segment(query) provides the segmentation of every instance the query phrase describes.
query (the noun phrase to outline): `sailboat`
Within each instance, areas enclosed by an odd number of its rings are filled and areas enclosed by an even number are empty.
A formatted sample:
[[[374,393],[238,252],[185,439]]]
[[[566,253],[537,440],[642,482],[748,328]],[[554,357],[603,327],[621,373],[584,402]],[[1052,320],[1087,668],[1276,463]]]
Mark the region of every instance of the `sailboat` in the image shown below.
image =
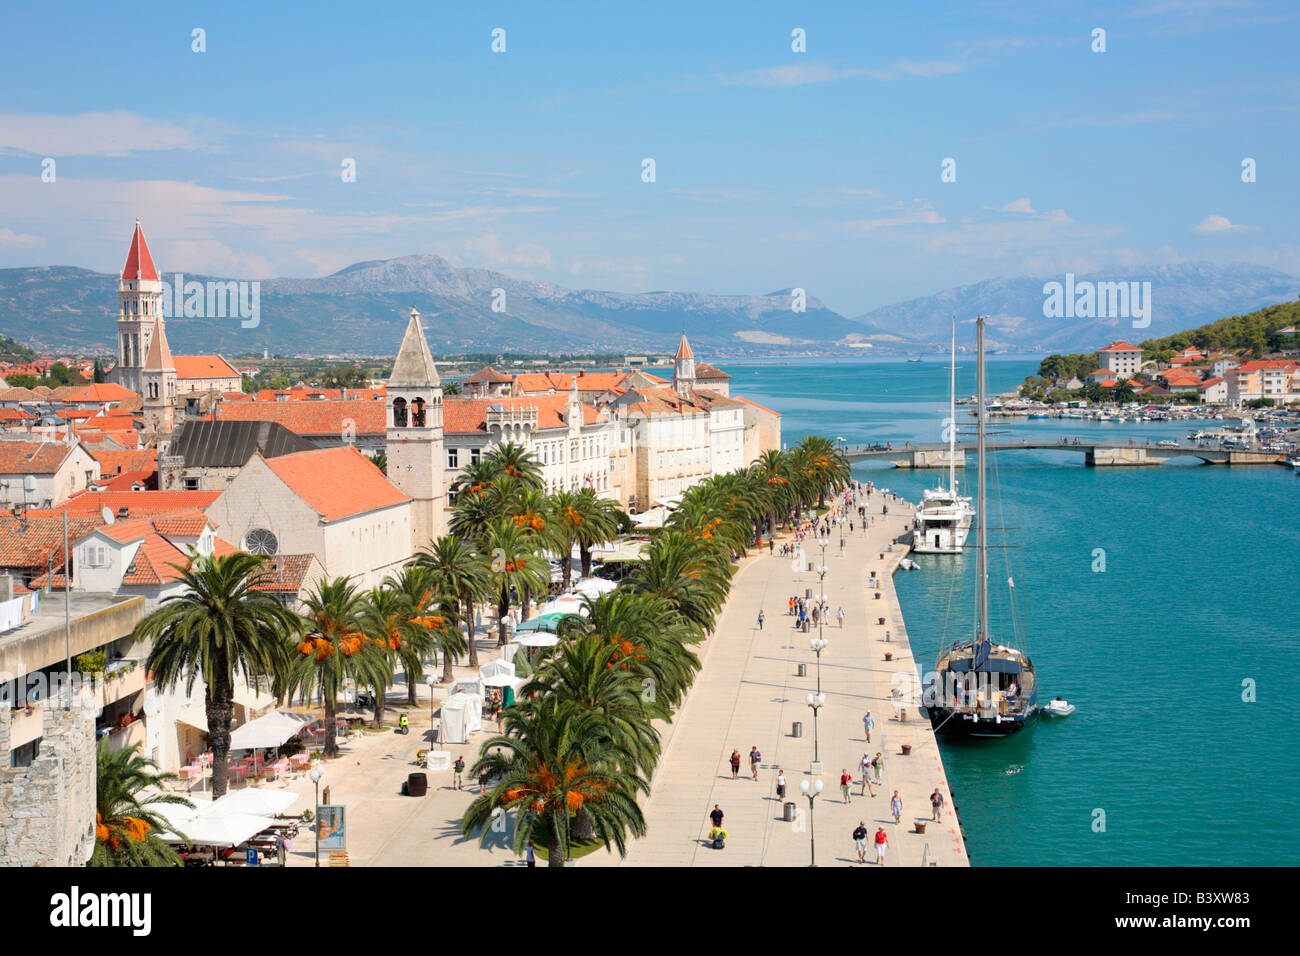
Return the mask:
[[[958,554],[962,552],[968,536],[974,514],[970,498],[958,496],[955,472],[956,460],[955,373],[955,317],[952,332],[950,376],[950,413],[947,423],[949,436],[947,485],[924,491],[921,504],[915,514],[913,550],[919,553]]]
[[[957,642],[939,657],[935,675],[930,678],[925,689],[926,709],[936,734],[952,737],[1006,737],[1033,725],[1039,715],[1034,667],[1028,656],[1019,649],[997,642],[990,629],[987,523],[986,439],[984,315],[976,318],[978,398],[977,430],[978,512],[976,555],[977,606],[976,627],[972,641]]]

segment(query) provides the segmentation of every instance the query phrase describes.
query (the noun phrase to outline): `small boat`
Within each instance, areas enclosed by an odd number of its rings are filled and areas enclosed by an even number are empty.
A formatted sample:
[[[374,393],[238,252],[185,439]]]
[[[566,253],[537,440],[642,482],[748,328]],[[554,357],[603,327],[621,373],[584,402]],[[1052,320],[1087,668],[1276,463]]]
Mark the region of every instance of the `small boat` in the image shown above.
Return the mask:
[[[919,569],[919,565],[916,562],[909,558],[903,558],[900,562],[900,567],[907,570],[915,570]]]
[[[1067,717],[1074,713],[1076,709],[1075,705],[1071,704],[1060,697],[1057,697],[1042,706],[1041,711],[1045,716],[1058,717]]]

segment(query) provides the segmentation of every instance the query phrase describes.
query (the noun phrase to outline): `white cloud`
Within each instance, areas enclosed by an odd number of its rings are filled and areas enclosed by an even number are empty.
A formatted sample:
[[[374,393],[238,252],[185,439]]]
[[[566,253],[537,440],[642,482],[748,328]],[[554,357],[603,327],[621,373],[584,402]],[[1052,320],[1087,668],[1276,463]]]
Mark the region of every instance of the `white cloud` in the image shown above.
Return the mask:
[[[1210,234],[1245,231],[1248,227],[1238,224],[1234,224],[1226,217],[1220,215],[1210,214],[1195,227],[1192,231],[1203,234]]]
[[[921,224],[942,224],[947,220],[938,213],[929,202],[915,199],[908,203],[898,201],[886,207],[887,214],[879,218],[856,220],[843,223],[844,228],[851,233],[859,233],[873,231],[879,229]]]
[[[906,77],[931,78],[953,74],[964,70],[963,65],[955,62],[902,60],[882,68],[841,68],[826,63],[788,64],[759,68],[718,78],[722,84],[776,88],[784,88],[863,77],[873,78],[882,81],[891,81]]]
[[[27,114],[0,114],[0,150],[9,150],[45,156],[126,156],[139,152],[167,150],[196,150],[200,145],[190,130],[174,124],[156,120],[126,111],[86,113],[70,116]]]
[[[467,238],[462,244],[464,251],[479,263],[487,267],[513,266],[527,269],[542,268],[549,268],[552,263],[550,252],[535,243],[526,243],[516,244],[513,248],[507,249],[499,236],[495,232]]]
[[[40,244],[42,240],[33,235],[16,233],[11,229],[7,227],[0,227],[0,243],[7,243],[17,245],[23,245],[27,246]]]
[[[997,211],[1009,213],[1035,214],[1036,210],[1032,206],[1030,199],[1027,196],[1010,202],[999,208]]]

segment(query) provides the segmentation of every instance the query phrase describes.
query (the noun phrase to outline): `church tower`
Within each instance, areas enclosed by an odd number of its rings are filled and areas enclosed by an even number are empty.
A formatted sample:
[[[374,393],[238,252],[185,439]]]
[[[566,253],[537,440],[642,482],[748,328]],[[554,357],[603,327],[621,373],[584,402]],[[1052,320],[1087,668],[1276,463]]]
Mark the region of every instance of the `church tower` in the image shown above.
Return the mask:
[[[155,328],[162,329],[162,282],[153,261],[140,225],[137,219],[127,259],[119,281],[120,314],[117,322],[118,342],[117,363],[109,378],[114,382],[143,396],[144,392],[142,373]]]
[[[162,324],[162,317],[160,313],[155,318],[150,331],[148,351],[140,375],[145,429],[161,437],[173,431],[177,385],[177,374]]]
[[[684,331],[675,356],[674,373],[672,383],[672,388],[678,395],[687,396],[696,386],[695,360],[693,353]]]
[[[419,313],[413,305],[405,333],[386,390],[387,434],[386,460],[388,477],[401,491],[413,499],[412,524],[412,552],[426,546],[436,537],[446,534],[448,522],[444,484],[443,398],[440,380],[421,326]]]

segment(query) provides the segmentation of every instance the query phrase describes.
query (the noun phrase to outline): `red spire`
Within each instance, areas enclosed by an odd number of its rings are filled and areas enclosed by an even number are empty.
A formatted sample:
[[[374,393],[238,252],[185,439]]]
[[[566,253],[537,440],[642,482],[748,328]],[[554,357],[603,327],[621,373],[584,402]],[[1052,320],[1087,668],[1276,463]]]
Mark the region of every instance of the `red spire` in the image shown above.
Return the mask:
[[[138,219],[137,220],[127,260],[122,273],[122,278],[129,280],[141,279],[146,280],[158,280],[159,276],[151,256]]]

